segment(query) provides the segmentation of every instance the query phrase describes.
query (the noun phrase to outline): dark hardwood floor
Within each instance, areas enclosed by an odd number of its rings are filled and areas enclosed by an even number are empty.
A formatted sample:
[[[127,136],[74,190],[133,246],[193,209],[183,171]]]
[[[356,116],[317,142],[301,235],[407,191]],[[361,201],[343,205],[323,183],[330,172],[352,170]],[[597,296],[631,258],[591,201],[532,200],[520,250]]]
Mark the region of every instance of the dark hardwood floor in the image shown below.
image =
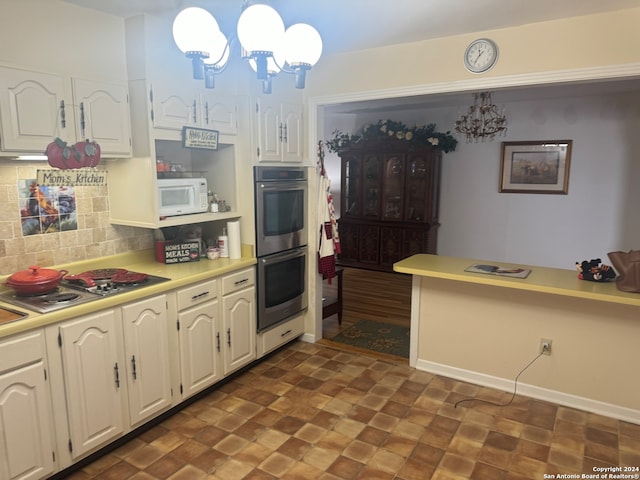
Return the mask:
[[[411,286],[411,276],[397,273],[376,271],[345,267],[343,277],[343,320],[342,325],[338,325],[338,316],[334,315],[323,320],[323,341],[328,341],[343,330],[359,320],[364,319],[406,326],[410,326]],[[335,279],[330,285],[326,279],[323,283],[323,295],[329,295],[337,288]]]

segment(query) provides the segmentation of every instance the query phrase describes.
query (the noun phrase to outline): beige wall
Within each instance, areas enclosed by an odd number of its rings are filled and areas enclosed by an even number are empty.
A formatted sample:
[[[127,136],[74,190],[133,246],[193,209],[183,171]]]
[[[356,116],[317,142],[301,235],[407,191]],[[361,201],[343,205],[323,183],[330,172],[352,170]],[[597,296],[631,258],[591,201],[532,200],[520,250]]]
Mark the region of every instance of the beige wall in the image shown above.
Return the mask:
[[[153,248],[152,230],[112,225],[109,222],[109,208],[107,187],[75,187],[77,207],[78,229],[72,231],[23,236],[21,226],[17,184],[18,180],[35,178],[37,169],[48,168],[45,162],[29,162],[0,159],[0,275],[11,274],[34,265],[45,267],[125,252]]]
[[[432,84],[449,83],[449,91],[461,90],[456,82],[482,79],[486,80],[505,76],[534,74],[640,63],[640,49],[636,48],[640,43],[640,7],[616,12],[545,22],[518,27],[456,36],[324,57],[308,74],[305,94],[309,97],[417,87]],[[494,68],[483,75],[475,75],[466,71],[463,65],[463,52],[470,41],[486,35],[496,41],[499,47],[499,59]]]
[[[538,354],[540,338],[552,339],[552,355],[540,357],[519,379],[521,392],[531,396],[541,396],[552,401],[590,410],[601,408],[602,413],[638,421],[640,417],[640,385],[637,381],[637,340],[640,334],[638,307],[614,304],[577,298],[447,280],[420,277],[420,293],[418,325],[418,368],[435,369],[443,368],[447,375],[482,384],[487,384],[512,390],[514,377]],[[521,385],[534,386],[525,393]]]
[[[0,64],[19,66],[62,75],[116,82],[127,82],[125,47],[124,21],[120,18],[52,0],[2,0],[0,19]],[[76,187],[78,230],[23,237],[20,221],[17,180],[35,178],[36,169],[50,168],[46,162],[29,162],[0,158],[0,275],[10,274],[36,264],[45,267],[122,252],[139,250],[152,247],[151,231],[110,225],[107,187]],[[104,160],[100,167],[109,168]]]

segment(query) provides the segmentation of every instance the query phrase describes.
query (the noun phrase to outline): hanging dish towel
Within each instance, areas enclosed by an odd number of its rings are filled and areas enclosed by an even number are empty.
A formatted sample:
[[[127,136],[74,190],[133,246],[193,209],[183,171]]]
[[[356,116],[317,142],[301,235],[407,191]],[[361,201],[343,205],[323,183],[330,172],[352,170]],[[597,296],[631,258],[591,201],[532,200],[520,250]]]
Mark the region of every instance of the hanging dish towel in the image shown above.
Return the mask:
[[[340,244],[337,224],[331,191],[330,190],[330,180],[326,175],[323,164],[322,163],[319,184],[318,208],[319,224],[319,235],[320,239],[319,244],[318,257],[319,273],[330,281],[336,275],[335,270],[335,256],[340,253]]]

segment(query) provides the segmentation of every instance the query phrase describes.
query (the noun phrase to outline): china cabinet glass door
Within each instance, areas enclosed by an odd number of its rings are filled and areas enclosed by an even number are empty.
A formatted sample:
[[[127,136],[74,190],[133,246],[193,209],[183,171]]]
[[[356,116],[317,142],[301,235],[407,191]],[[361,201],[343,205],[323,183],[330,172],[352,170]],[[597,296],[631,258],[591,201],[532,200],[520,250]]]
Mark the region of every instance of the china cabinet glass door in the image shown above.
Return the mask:
[[[348,216],[359,216],[361,208],[360,203],[361,181],[361,158],[354,156],[350,156],[343,161],[343,196],[344,202],[342,203],[343,215]]]
[[[379,218],[380,214],[380,166],[381,164],[379,156],[372,154],[364,157],[363,180],[363,216],[370,217]]]
[[[387,155],[384,160],[384,182],[382,200],[382,206],[383,210],[382,215],[382,220],[402,220],[403,208],[402,204],[404,185],[404,157],[396,155]]]
[[[428,172],[427,169],[427,159],[421,155],[417,155],[408,157],[407,176],[407,182],[405,196],[405,220],[423,222],[428,219],[426,210],[427,206],[427,196],[429,191],[424,187]]]

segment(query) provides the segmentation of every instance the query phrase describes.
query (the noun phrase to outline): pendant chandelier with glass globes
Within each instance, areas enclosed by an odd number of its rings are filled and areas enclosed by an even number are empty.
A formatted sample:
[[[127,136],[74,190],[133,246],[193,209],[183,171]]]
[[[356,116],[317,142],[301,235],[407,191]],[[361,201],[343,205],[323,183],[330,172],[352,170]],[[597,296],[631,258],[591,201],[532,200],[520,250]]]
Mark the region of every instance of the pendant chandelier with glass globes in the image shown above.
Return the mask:
[[[271,93],[271,78],[281,72],[295,74],[295,86],[300,89],[304,88],[306,72],[319,60],[322,52],[322,40],[317,30],[308,24],[300,23],[292,25],[286,29],[283,20],[274,8],[263,4],[250,4],[245,0],[242,12],[237,23],[237,38],[241,44],[242,58],[246,59],[263,84],[263,93]],[[173,24],[173,38],[179,49],[192,61],[193,79],[204,79],[206,88],[215,88],[215,76],[221,74],[227,66],[234,37],[227,38],[220,30],[218,23],[212,14],[202,8],[190,7],[181,11],[175,18]]]

